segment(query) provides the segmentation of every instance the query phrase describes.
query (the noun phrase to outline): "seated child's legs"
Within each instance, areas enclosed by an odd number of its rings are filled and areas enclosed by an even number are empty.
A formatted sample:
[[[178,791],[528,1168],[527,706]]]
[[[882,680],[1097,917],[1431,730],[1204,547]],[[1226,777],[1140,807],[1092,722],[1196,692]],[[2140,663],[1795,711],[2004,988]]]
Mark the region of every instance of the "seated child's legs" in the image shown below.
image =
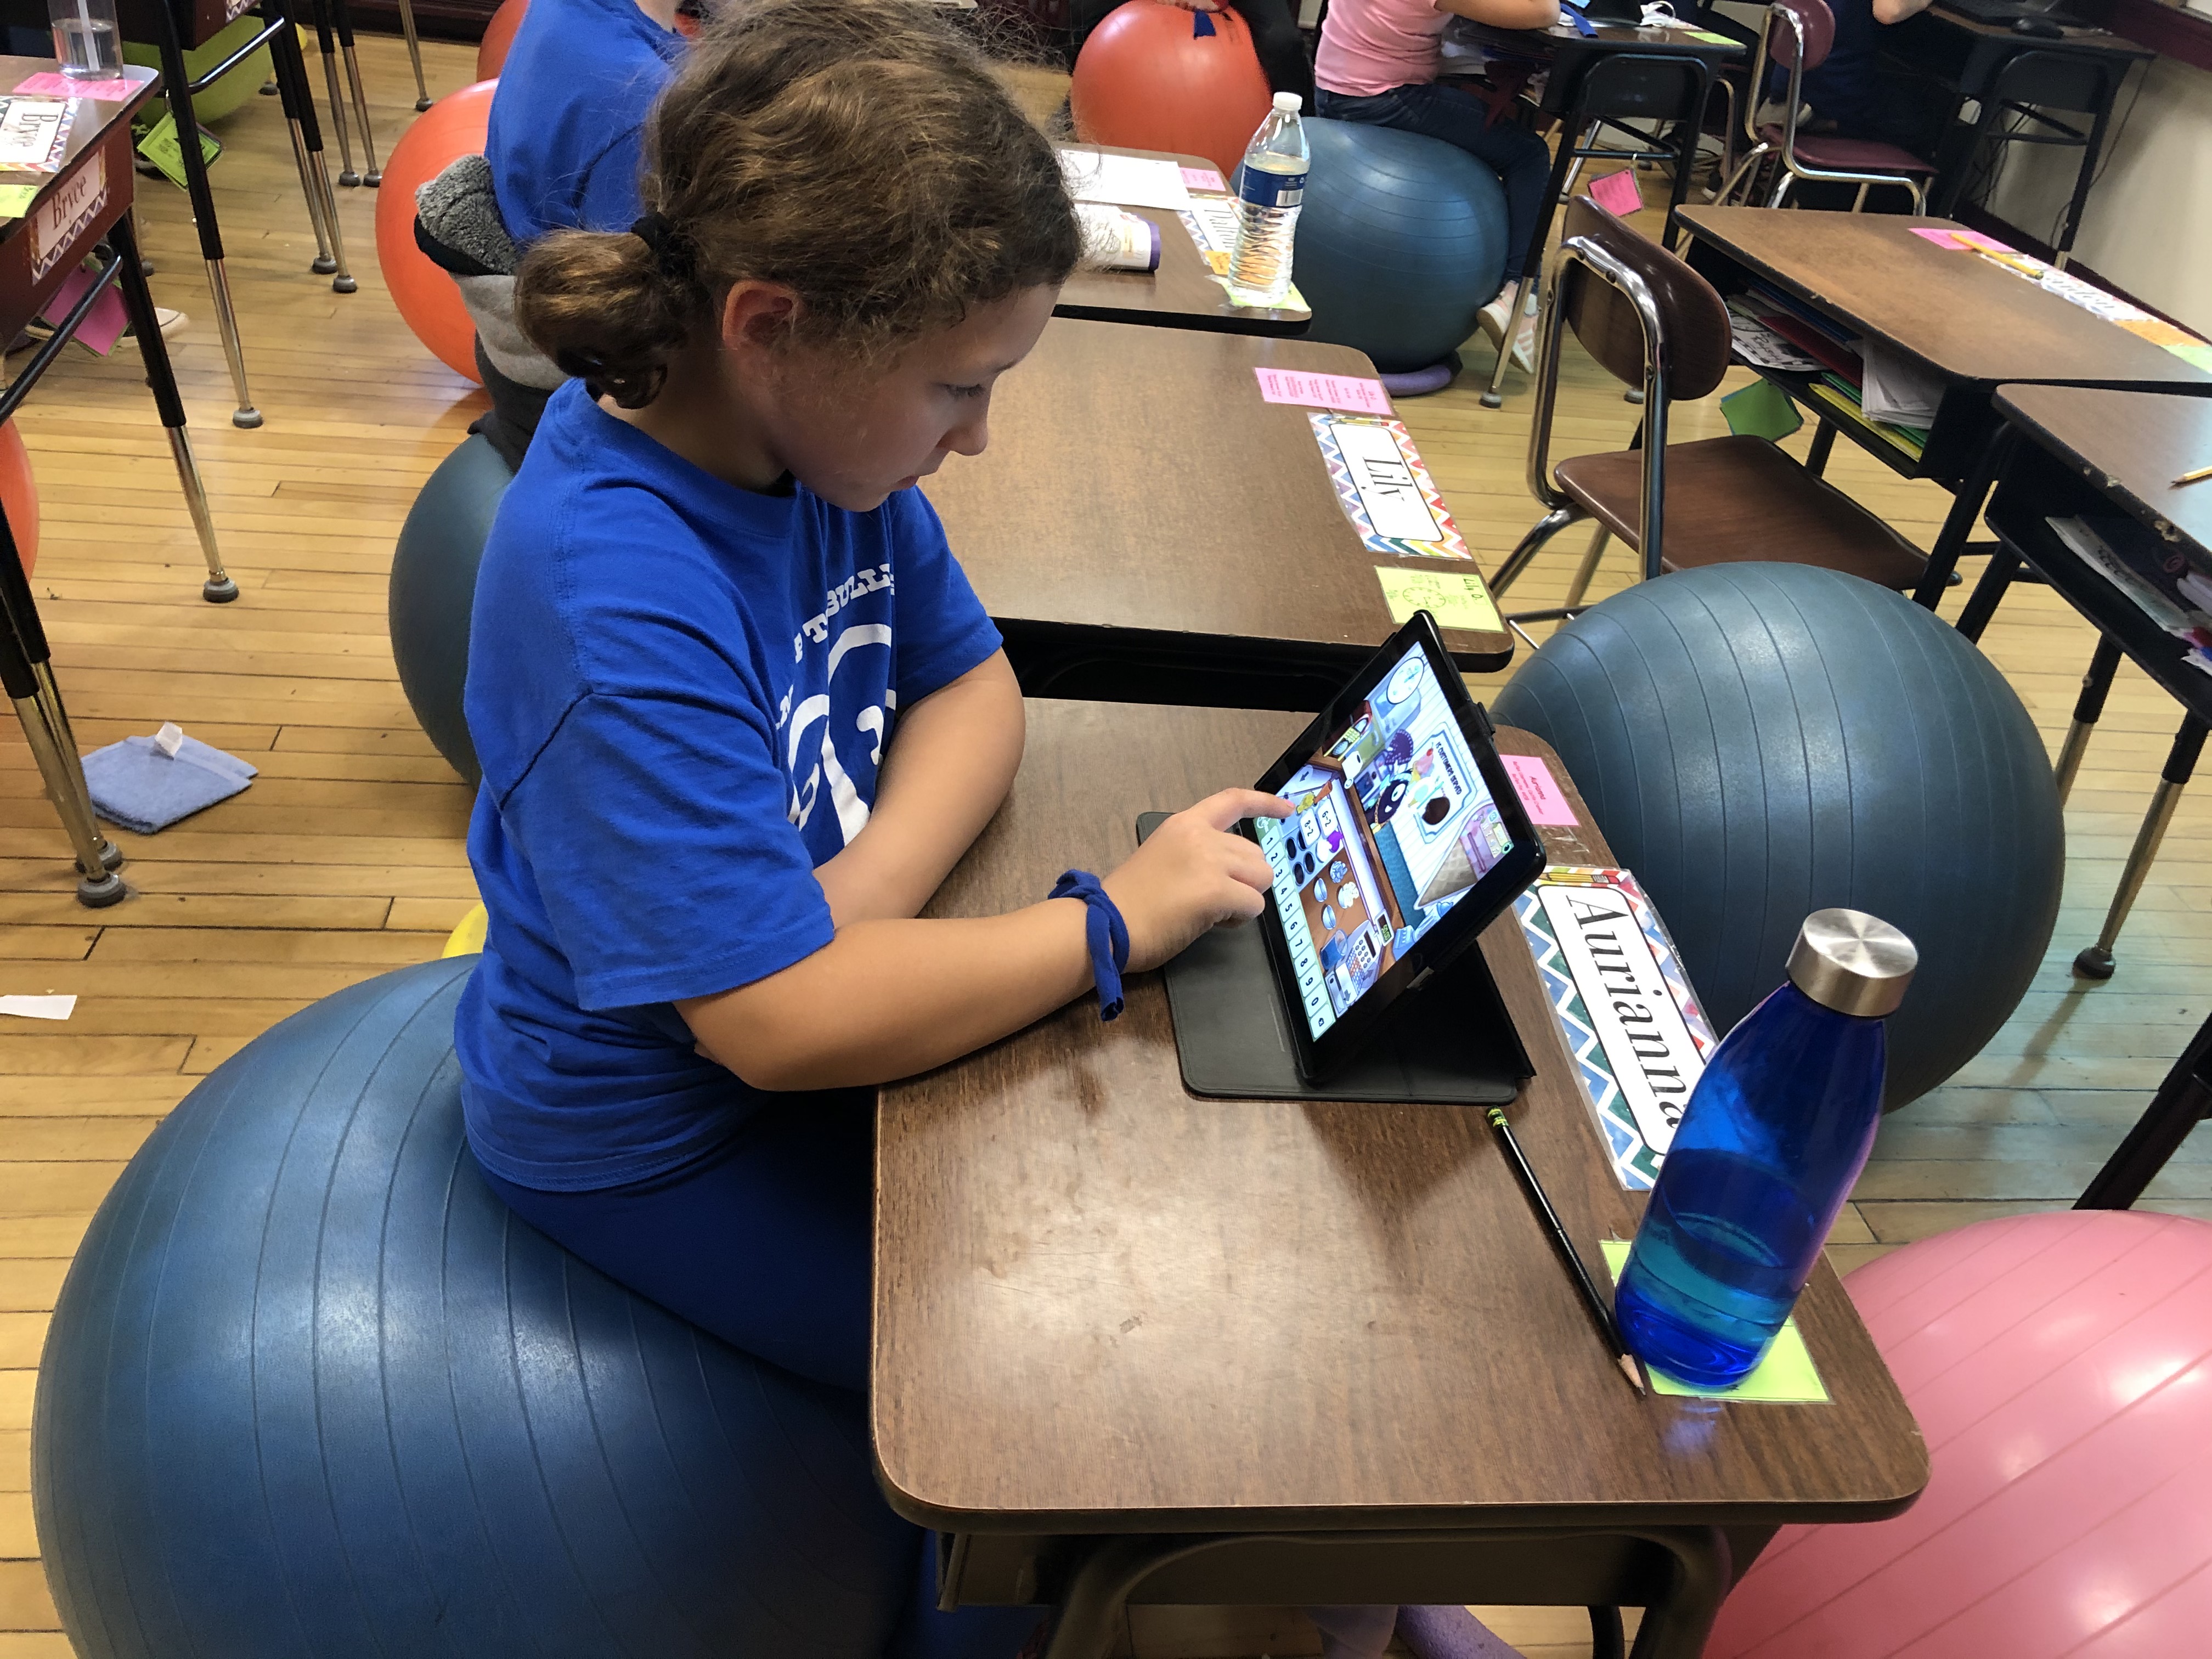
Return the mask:
[[[869,1334],[874,1091],[860,1089],[793,1097],[749,1118],[731,1141],[703,1159],[665,1175],[615,1188],[563,1193],[522,1188],[485,1173],[489,1184],[519,1215],[604,1273],[732,1345],[807,1378],[859,1394],[866,1390]]]
[[[1531,248],[1551,167],[1550,149],[1541,137],[1509,120],[1489,121],[1489,107],[1471,93],[1447,82],[1402,86],[1371,97],[1355,97],[1324,91],[1319,94],[1322,112],[1326,118],[1388,126],[1443,140],[1469,152],[1498,173],[1505,191],[1508,217],[1504,280],[1510,283],[1540,263],[1540,251]]]

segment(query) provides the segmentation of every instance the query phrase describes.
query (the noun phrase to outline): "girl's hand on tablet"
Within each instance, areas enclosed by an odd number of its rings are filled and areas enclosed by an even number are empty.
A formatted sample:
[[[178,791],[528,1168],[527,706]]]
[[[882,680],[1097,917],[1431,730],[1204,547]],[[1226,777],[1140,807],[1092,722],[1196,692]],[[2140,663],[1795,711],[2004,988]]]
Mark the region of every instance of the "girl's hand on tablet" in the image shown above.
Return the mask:
[[[1129,973],[1155,969],[1177,954],[1211,927],[1252,919],[1261,913],[1273,876],[1260,848],[1234,830],[1238,821],[1249,817],[1286,817],[1292,811],[1289,801],[1254,789],[1242,788],[1222,791],[1164,822],[1138,851],[1103,880],[1103,884],[1122,916],[1130,933]]]

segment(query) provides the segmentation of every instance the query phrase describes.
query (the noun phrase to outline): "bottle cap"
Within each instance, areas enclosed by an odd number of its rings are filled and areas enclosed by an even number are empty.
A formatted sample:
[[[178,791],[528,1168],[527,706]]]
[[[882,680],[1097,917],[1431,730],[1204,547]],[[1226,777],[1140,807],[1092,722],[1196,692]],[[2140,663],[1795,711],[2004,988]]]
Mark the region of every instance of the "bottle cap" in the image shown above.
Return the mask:
[[[1789,979],[1808,998],[1836,1012],[1863,1018],[1879,1018],[1894,1011],[1900,1004],[1917,965],[1917,949],[1900,930],[1869,915],[1850,908],[1833,908],[1815,912],[1805,920],[1788,961]]]
[[[1272,106],[1274,110],[1288,112],[1298,112],[1302,111],[1303,100],[1299,94],[1292,92],[1277,92],[1273,96]]]

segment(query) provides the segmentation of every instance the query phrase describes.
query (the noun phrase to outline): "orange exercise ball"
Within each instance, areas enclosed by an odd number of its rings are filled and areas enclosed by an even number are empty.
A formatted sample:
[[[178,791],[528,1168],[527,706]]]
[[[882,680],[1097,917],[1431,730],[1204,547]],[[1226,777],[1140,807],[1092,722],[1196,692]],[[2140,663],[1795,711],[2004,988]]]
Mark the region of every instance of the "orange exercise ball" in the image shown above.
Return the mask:
[[[0,422],[0,507],[4,507],[8,526],[15,543],[22,568],[27,575],[33,568],[39,547],[39,503],[29,456],[20,433],[10,419]]]
[[[441,362],[471,381],[481,381],[474,359],[475,331],[453,277],[422,254],[414,238],[416,190],[461,155],[483,153],[496,80],[484,80],[445,95],[416,118],[386,158],[375,210],[375,235],[380,267],[394,305],[413,333]]]
[[[489,21],[480,44],[477,58],[476,72],[479,82],[497,79],[526,10],[528,0],[502,0]]]
[[[1213,161],[1229,179],[1271,106],[1271,89],[1257,60],[1248,27],[1233,10],[1197,15],[1158,0],[1129,0],[1105,17],[1087,38],[1074,67],[1069,100],[1077,133],[1086,143],[1201,155]]]

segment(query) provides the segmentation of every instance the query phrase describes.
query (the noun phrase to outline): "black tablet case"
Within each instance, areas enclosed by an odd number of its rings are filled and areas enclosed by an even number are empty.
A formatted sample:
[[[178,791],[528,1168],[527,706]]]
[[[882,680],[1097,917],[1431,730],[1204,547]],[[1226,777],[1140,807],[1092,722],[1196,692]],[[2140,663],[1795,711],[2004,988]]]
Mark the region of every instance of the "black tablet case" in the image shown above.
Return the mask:
[[[1259,924],[1212,929],[1165,966],[1164,975],[1182,1078],[1190,1092],[1205,1097],[1481,1105],[1510,1103],[1533,1071],[1477,945],[1473,944],[1415,994],[1394,1004],[1363,1052],[1322,1085],[1307,1083],[1298,1073],[1279,988],[1270,965]],[[1137,821],[1139,840],[1146,839],[1167,813],[1146,813]]]

